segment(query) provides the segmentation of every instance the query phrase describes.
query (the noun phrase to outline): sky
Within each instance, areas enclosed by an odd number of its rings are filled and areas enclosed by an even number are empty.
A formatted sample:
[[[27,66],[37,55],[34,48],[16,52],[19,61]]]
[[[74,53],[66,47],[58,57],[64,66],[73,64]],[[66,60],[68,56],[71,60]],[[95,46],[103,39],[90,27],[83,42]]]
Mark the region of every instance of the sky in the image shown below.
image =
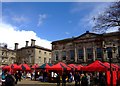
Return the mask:
[[[14,49],[14,43],[19,43],[19,48],[24,47],[25,45],[25,41],[29,41],[29,46],[31,42],[31,39],[35,39],[36,41],[36,45],[51,49],[51,42],[54,41],[63,39],[68,38],[70,38],[74,36],[79,36],[88,31],[92,32],[92,27],[94,24],[92,21],[92,17],[97,15],[103,11],[110,3],[111,2],[1,2],[0,5],[1,12],[0,15],[0,21],[1,19],[0,28],[0,43],[6,43],[8,44],[8,48]]]

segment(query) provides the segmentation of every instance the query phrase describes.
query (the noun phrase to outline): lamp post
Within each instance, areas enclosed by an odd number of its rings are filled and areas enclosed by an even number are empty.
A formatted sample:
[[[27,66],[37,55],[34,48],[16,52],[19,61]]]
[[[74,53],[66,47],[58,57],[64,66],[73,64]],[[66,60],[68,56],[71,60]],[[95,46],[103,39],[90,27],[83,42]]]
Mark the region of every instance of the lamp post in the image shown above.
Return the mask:
[[[110,86],[113,86],[113,78],[112,74],[113,76],[112,71],[112,50],[114,54],[116,49],[116,48],[114,44],[113,45],[112,47],[106,47],[108,48],[104,47],[104,51],[107,51],[109,60],[110,66]],[[111,50],[110,51],[110,49],[111,49]]]

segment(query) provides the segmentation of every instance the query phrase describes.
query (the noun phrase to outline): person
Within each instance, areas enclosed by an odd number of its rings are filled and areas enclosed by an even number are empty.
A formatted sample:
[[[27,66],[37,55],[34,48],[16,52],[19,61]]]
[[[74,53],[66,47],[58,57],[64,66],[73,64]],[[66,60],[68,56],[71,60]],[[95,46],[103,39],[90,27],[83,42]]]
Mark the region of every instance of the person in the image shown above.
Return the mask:
[[[43,73],[43,82],[46,82],[47,80],[46,81],[47,73],[45,70]]]
[[[86,75],[88,82],[88,86],[90,86],[90,76],[87,72]]]
[[[18,77],[19,81],[21,81],[22,73],[22,71],[18,71]]]
[[[72,82],[72,77],[73,79],[71,71],[68,75],[69,82]]]
[[[66,74],[67,73],[63,72],[62,77],[62,86],[66,86]]]
[[[107,86],[105,75],[104,72],[100,78],[100,86]]]
[[[18,71],[16,71],[15,76],[15,80],[16,78],[15,84],[17,84],[19,77]]]
[[[12,77],[12,75],[7,72],[9,71],[5,71],[5,77],[6,75],[5,80],[5,86],[15,86],[15,79],[13,75]]]
[[[57,86],[60,86],[60,75],[61,74],[57,73],[57,77],[56,78],[57,82]]]
[[[80,73],[78,71],[77,77],[77,81],[79,86],[80,86]]]
[[[81,86],[88,86],[88,82],[87,77],[83,74],[81,74]]]
[[[77,80],[78,76],[78,74],[79,73],[75,72],[74,77],[75,82],[75,86],[77,86],[78,82],[78,78]]]
[[[5,74],[3,70],[2,72],[2,76],[1,74],[2,80],[1,79],[2,82],[2,86],[5,86]]]

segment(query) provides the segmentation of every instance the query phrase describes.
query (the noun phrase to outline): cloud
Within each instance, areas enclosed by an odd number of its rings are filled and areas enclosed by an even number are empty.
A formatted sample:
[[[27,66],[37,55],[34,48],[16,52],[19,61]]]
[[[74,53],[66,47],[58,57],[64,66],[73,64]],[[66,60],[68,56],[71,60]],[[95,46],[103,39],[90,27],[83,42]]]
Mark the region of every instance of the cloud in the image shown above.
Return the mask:
[[[105,32],[107,33],[119,31],[118,30],[119,27],[113,27],[109,29]]]
[[[43,23],[43,22],[47,17],[47,15],[45,14],[41,14],[40,13],[38,22],[37,26],[41,26]]]
[[[105,10],[111,3],[103,3],[99,5],[96,5],[94,9],[88,14],[81,19],[80,20],[78,23],[78,26],[83,26],[85,28],[89,28],[90,31],[90,28],[92,32],[92,29],[95,24],[95,21],[94,23],[93,18],[98,16],[98,15],[103,13]],[[93,32],[94,32],[94,31],[93,30]]]
[[[23,16],[16,16],[12,17],[12,20],[15,22],[20,23],[27,22],[28,19]]]
[[[82,5],[85,3],[75,3],[74,5],[73,3],[73,7],[74,8],[70,9],[70,13],[77,13],[81,11],[81,12],[89,8],[89,5]]]
[[[13,49],[14,49],[14,43],[19,43],[19,48],[26,46],[25,45],[25,41],[29,41],[29,46],[31,42],[31,39],[35,39],[36,41],[35,45],[36,43],[36,45],[51,49],[51,42],[45,39],[42,39],[36,35],[36,33],[32,31],[20,30],[17,29],[17,27],[15,27],[9,24],[3,23],[1,24],[0,25],[0,42],[3,43],[7,43],[8,44],[8,48]]]
[[[66,36],[67,35],[71,34],[69,32],[65,32]]]

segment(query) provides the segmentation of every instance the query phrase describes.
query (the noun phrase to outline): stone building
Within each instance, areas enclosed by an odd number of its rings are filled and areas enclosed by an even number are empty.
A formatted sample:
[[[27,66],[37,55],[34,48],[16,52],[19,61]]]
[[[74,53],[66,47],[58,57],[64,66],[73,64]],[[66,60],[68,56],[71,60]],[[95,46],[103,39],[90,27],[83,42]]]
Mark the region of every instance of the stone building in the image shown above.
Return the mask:
[[[30,65],[36,64],[41,65],[44,63],[51,63],[51,50],[40,46],[35,45],[35,40],[31,39],[31,44],[32,45],[28,46],[29,41],[26,41],[26,43],[25,47],[23,47],[19,49],[18,50],[18,45],[20,44],[16,43],[15,44],[16,57],[17,59],[16,58],[17,63],[21,64],[19,63],[24,63],[25,62],[29,64]]]
[[[86,64],[86,63],[88,64],[96,60],[106,61],[110,61],[109,60],[110,57],[114,63],[119,63],[120,55],[120,31],[117,32],[107,33],[100,34],[92,33],[88,31],[85,31],[87,32],[77,37],[74,37],[61,40],[55,41],[52,42],[52,59],[51,57],[52,63],[54,63],[60,61],[62,61],[68,63],[77,63]]]
[[[7,46],[2,47],[4,46],[0,46],[0,65],[7,65],[8,63],[8,65],[13,63],[16,62],[16,52],[13,50],[7,48]]]

